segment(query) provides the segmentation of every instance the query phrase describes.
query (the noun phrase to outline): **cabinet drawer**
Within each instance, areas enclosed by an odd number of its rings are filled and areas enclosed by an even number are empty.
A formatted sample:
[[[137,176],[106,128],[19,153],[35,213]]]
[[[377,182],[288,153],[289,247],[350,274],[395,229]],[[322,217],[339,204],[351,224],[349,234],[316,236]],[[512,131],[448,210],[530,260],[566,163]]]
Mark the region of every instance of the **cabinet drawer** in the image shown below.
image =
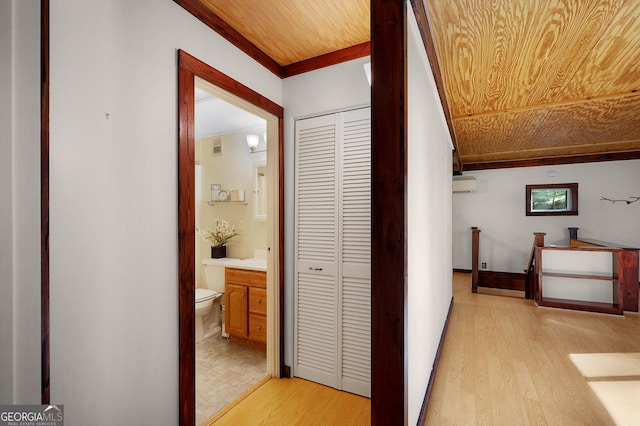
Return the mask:
[[[262,315],[254,314],[249,314],[249,339],[252,340],[264,343],[266,343],[267,334],[266,325],[266,317]]]
[[[265,315],[267,311],[266,306],[266,290],[262,288],[258,288],[250,287],[249,290],[249,312],[254,313]]]
[[[240,284],[254,287],[252,286],[266,287],[266,272],[262,271],[246,270],[242,269],[238,269],[227,267],[225,269],[225,282],[229,283]]]

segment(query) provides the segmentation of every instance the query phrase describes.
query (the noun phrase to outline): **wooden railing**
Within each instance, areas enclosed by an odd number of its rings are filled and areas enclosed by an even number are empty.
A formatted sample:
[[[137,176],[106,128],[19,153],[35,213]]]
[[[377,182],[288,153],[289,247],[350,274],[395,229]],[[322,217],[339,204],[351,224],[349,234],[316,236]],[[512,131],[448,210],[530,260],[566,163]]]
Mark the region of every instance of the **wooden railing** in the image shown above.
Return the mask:
[[[536,247],[544,247],[544,242],[546,233],[542,232],[534,232],[534,239],[531,250],[529,258],[528,266],[525,270],[526,275],[525,280],[525,298],[530,299],[534,299],[535,297],[536,280],[535,263],[535,259]]]
[[[536,305],[543,306],[605,313],[622,314],[625,306],[626,299],[624,290],[625,284],[623,270],[628,267],[621,261],[620,256],[626,252],[622,249],[596,246],[568,247],[555,247],[536,247],[536,274],[537,278],[535,294]],[[637,296],[637,283],[635,295]]]
[[[640,253],[639,249],[590,239],[578,238],[577,234],[578,228],[569,228],[570,236],[570,247],[558,247],[557,249],[571,250],[571,246],[578,251],[582,247],[592,247],[601,251],[612,251],[616,263],[612,266],[615,273],[614,279],[620,284],[614,288],[620,289],[615,299],[619,302],[619,307],[612,308],[617,302],[611,304],[605,311],[615,310],[620,308],[626,311],[638,312],[639,270],[639,261]],[[526,298],[538,301],[542,295],[537,293],[540,288],[539,261],[536,257],[536,253],[545,245],[545,232],[535,232],[531,251],[524,275],[524,287],[522,283],[522,274],[483,271],[479,270],[480,229],[472,226],[472,292],[477,293],[479,287],[488,287],[524,290]],[[573,303],[573,309],[580,309],[582,305]],[[508,283],[500,279],[507,275]],[[517,289],[513,285],[514,281],[518,283]],[[551,306],[550,301],[546,299],[547,306]],[[572,303],[566,303],[567,307]],[[555,306],[560,307],[557,303]]]
[[[479,278],[479,248],[480,230],[476,227],[472,227],[472,290],[473,293],[477,293],[478,284]]]
[[[640,249],[603,241],[578,237],[578,227],[569,227],[570,247],[598,247],[608,249],[617,250],[617,263],[616,268],[618,272],[618,279],[620,282],[620,287],[622,306],[622,310],[627,311],[638,312],[639,300],[638,302],[639,288],[639,265]]]
[[[544,246],[544,239],[545,233],[539,232],[534,233],[535,236],[528,268],[522,273],[505,272],[480,270],[479,254],[480,242],[480,229],[477,227],[471,227],[472,233],[472,267],[471,272],[472,276],[471,285],[473,293],[477,293],[479,287],[523,291],[525,292],[525,297],[532,299],[534,286],[534,273],[533,269],[535,252],[533,251],[536,246]]]

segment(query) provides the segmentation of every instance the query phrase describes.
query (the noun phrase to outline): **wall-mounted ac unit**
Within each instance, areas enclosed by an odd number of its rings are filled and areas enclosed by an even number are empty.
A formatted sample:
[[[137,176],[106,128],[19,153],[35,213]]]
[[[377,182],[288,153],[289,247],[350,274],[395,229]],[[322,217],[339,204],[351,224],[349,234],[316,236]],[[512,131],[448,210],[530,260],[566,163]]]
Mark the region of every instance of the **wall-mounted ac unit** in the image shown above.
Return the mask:
[[[471,192],[475,191],[477,187],[477,183],[475,178],[464,178],[460,179],[454,179],[452,183],[453,189],[453,193]]]

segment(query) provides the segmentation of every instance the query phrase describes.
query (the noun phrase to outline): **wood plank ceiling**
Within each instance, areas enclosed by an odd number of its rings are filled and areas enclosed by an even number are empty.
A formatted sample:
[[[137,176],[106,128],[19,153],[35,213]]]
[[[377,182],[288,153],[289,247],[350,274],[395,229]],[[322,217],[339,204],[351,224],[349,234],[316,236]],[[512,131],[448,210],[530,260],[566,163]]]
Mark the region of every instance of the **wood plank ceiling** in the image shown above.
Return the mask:
[[[287,0],[201,0],[205,5],[232,27],[240,31],[242,35],[279,64],[284,66],[360,44],[369,41],[369,0],[341,1]]]
[[[499,162],[632,152],[640,151],[640,49],[640,1],[634,0],[428,0],[428,7],[462,163],[467,168],[474,163]]]
[[[462,166],[466,170],[509,166],[640,158],[640,0],[424,0],[444,85],[444,98],[448,108]],[[367,55],[369,51],[369,0],[174,0],[283,78],[319,67]]]

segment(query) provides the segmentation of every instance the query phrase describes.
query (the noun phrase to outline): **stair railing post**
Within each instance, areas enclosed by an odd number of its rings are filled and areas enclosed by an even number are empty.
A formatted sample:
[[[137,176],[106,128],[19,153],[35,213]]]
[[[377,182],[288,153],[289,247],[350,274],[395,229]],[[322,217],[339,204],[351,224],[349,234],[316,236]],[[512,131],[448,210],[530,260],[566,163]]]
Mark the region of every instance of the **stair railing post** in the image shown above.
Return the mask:
[[[537,279],[534,266],[535,262],[535,247],[544,247],[545,243],[544,242],[546,233],[542,232],[534,232],[534,241],[532,249],[530,258],[530,262],[527,268],[525,280],[525,298],[530,299],[535,299],[535,286]]]
[[[472,227],[472,290],[473,293],[477,293],[478,282],[479,280],[479,268],[478,270],[479,262],[479,250],[480,230],[476,227]]]
[[[577,227],[568,227],[569,232],[569,236],[570,240],[577,240],[578,238],[578,232],[579,228]]]

